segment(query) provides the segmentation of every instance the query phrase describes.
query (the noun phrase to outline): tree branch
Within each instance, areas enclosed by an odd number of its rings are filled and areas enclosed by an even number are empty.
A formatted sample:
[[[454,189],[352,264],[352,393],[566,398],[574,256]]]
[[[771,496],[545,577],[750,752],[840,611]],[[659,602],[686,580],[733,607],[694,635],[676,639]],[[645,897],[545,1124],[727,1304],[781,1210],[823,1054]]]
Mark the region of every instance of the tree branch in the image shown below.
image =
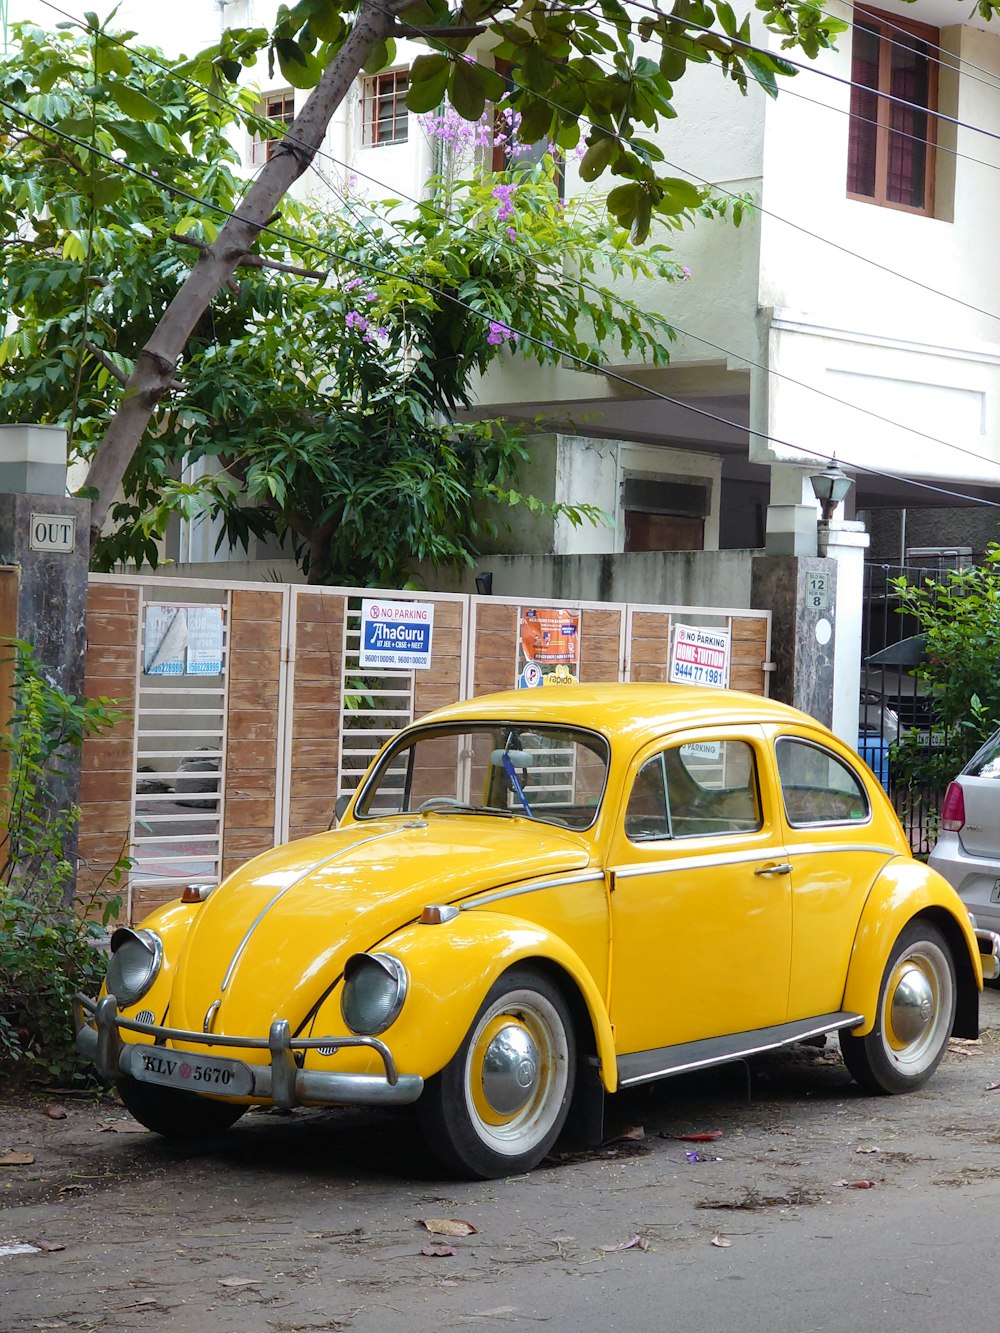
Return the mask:
[[[120,403],[93,458],[85,483],[95,491],[90,529],[91,551],[99,540],[107,513],[158,401],[168,391],[187,340],[216,293],[230,279],[244,256],[250,251],[275,208],[321,146],[328,125],[373,49],[392,32],[395,14],[382,8],[379,0],[362,0],[355,24],[293,122],[287,137],[300,151],[275,153],[262,169],[236,213],[227,220],[213,245],[201,254],[138,357]]]
[[[121,384],[127,385],[129,377],[120,368],[115,365],[103,351],[90,341],[85,339],[83,344],[86,350]],[[174,390],[183,390],[188,386],[174,378],[167,387]]]
[[[274,260],[267,259],[252,253],[246,253],[238,262],[238,266],[262,269],[271,269],[301,277],[324,281],[330,276],[330,271],[311,270]],[[210,248],[206,243],[192,236],[172,233],[171,240],[197,248],[204,253]]]

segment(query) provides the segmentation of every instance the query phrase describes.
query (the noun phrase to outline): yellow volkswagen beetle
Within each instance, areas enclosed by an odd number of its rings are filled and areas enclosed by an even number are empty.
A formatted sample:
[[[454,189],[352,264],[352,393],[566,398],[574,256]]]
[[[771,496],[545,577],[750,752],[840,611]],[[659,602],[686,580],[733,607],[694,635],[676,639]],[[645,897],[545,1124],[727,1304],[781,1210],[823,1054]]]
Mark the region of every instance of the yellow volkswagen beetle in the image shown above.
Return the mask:
[[[627,1087],[837,1031],[848,1070],[869,1091],[900,1092],[921,1086],[937,1067],[951,1035],[976,1037],[981,980],[1000,974],[1000,937],[977,929],[949,884],[913,857],[886,795],[856,754],[813,719],[784,705],[749,695],[677,685],[624,684],[516,691],[468,700],[428,715],[387,742],[331,831],[274,848],[214,887],[195,886],[134,929],[117,929],[102,997],[77,997],[78,1045],[117,1086],[129,1111],[152,1131],[185,1138],[215,1133],[236,1121],[248,1105],[414,1105],[430,1149],[452,1171],[482,1179],[531,1169],[550,1151],[574,1107],[576,1126],[599,1138],[604,1096]]]

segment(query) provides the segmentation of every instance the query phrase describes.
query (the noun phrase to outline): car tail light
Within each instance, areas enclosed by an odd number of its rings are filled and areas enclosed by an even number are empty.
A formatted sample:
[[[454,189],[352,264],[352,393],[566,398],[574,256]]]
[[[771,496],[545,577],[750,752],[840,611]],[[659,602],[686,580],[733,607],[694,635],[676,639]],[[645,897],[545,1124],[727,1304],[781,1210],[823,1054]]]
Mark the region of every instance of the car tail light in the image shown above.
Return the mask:
[[[960,831],[965,822],[964,797],[963,789],[959,783],[954,781],[949,784],[941,811],[941,829],[947,831]]]

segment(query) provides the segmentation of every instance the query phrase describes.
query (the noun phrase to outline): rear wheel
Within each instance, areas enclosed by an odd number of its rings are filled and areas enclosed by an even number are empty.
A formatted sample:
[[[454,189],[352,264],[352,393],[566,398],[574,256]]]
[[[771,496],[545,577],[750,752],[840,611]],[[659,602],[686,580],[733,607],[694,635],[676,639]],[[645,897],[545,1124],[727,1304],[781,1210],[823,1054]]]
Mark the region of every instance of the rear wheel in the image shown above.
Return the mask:
[[[554,1144],[567,1118],[575,1078],[576,1044],[572,1020],[563,994],[545,975],[527,967],[512,968],[492,986],[455,1057],[427,1085],[415,1109],[429,1150],[451,1171],[463,1176],[487,1179],[529,1171],[542,1160]]]
[[[180,1090],[141,1082],[126,1076],[118,1082],[117,1089],[125,1106],[132,1116],[149,1130],[169,1138],[187,1140],[210,1137],[224,1131],[237,1121],[248,1108],[244,1105],[213,1100]]]
[[[908,924],[900,934],[887,961],[880,989],[875,1025],[868,1035],[857,1037],[844,1030],[839,1037],[845,1064],[856,1081],[867,1090],[878,1093],[897,1093],[919,1088],[929,1079],[943,1056],[952,1031],[956,1006],[955,968],[951,953],[942,933],[931,923],[919,919]]]

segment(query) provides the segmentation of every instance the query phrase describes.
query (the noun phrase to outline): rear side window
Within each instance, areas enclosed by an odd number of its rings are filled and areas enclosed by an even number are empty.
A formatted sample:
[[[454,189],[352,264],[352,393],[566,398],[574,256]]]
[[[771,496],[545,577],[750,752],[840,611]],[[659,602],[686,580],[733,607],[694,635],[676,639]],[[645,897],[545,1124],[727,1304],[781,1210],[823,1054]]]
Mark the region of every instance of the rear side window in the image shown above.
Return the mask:
[[[970,776],[982,778],[1000,778],[1000,731],[997,731],[986,743],[970,761],[964,772]]]
[[[844,761],[823,747],[808,741],[785,737],[776,742],[776,753],[784,807],[789,824],[794,826],[865,821],[870,815],[868,796],[860,779]]]
[[[750,832],[761,828],[760,804],[753,749],[744,741],[724,740],[680,745],[664,751],[647,761],[638,772],[626,810],[625,831],[630,840],[638,841]]]

